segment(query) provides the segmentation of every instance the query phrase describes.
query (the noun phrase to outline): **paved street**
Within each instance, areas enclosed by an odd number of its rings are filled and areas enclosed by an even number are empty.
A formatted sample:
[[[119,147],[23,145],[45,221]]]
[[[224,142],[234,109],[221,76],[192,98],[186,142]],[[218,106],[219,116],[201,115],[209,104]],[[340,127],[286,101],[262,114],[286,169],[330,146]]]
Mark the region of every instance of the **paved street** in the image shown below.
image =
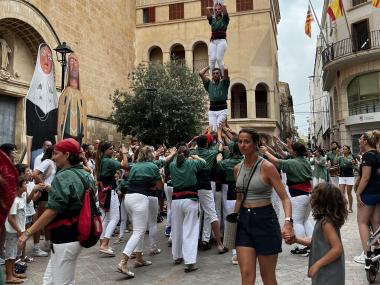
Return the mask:
[[[215,248],[206,252],[199,252],[198,259],[199,270],[189,274],[184,274],[182,265],[173,266],[172,261],[170,248],[167,247],[166,238],[160,233],[160,246],[163,251],[160,255],[151,258],[146,257],[153,262],[152,266],[143,268],[133,269],[135,273],[135,279],[126,280],[120,273],[115,272],[116,267],[120,259],[123,245],[112,245],[118,257],[110,258],[100,256],[96,251],[96,247],[83,250],[80,256],[77,268],[76,280],[78,285],[93,284],[179,284],[183,285],[190,284],[206,284],[210,285],[217,284],[240,284],[240,278],[239,267],[231,265],[231,257],[230,253],[223,255],[218,255]],[[346,285],[363,285],[367,283],[363,266],[353,262],[352,258],[361,252],[356,222],[356,213],[350,215],[348,220],[342,230],[343,243],[345,251],[346,267]],[[280,254],[277,270],[278,283],[281,285],[311,284],[310,280],[306,277],[308,257],[294,256],[290,254],[290,247],[284,244],[282,254]],[[27,272],[29,279],[25,284],[30,285],[41,284],[42,276],[49,258],[39,258],[30,265]],[[163,232],[164,223],[158,225],[162,234]],[[262,284],[260,277],[255,284]],[[375,284],[380,284],[380,276],[377,281]],[[28,248],[30,251],[30,243]]]

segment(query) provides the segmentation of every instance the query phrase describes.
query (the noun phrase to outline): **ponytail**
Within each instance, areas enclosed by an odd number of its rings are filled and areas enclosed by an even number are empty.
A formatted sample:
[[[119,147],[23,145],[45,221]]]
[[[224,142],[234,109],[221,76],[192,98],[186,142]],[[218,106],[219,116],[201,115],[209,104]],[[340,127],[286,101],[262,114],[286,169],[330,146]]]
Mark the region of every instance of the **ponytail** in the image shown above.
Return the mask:
[[[184,162],[189,155],[189,150],[187,146],[180,146],[178,150],[178,152],[176,160],[176,165],[177,167],[181,167]]]

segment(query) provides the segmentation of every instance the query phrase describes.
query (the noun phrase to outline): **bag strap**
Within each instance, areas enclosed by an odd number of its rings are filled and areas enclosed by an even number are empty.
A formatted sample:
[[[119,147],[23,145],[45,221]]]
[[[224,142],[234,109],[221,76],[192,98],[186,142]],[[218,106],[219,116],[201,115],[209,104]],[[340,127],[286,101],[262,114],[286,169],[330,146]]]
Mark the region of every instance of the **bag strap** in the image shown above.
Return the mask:
[[[259,157],[257,160],[255,165],[251,171],[250,174],[248,182],[245,188],[244,195],[242,200],[240,204],[239,211],[237,212],[240,212],[240,209],[244,202],[246,198],[248,191],[249,185],[253,176],[256,171],[257,168],[259,164],[263,159],[264,158]],[[243,160],[241,167],[242,165],[243,167],[244,162]],[[239,173],[240,175],[240,171],[239,169]]]

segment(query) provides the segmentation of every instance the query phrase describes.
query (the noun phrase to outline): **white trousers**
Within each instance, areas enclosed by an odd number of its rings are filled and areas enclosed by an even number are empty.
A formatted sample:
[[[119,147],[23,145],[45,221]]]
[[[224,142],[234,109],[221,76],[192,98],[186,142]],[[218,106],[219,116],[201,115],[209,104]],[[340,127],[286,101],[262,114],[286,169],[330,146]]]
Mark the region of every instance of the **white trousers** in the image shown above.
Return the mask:
[[[118,223],[120,218],[119,209],[119,201],[118,196],[114,190],[111,190],[111,194],[110,207],[109,211],[107,212],[102,211],[103,217],[103,231],[101,236],[100,239],[108,238],[109,239],[111,238],[114,231],[117,226]]]
[[[164,186],[164,191],[166,196],[167,202],[167,222],[166,226],[169,227],[171,226],[171,221],[172,217],[171,208],[172,199],[173,187],[171,186],[167,186],[166,182]]]
[[[186,265],[187,264],[192,264],[196,263],[197,257],[198,240],[199,232],[198,202],[188,199],[181,199],[177,200],[172,200],[172,251],[173,259],[183,258]]]
[[[337,187],[339,187],[339,177],[337,176],[331,177],[330,175],[330,182],[336,186]]]
[[[222,77],[224,74],[224,55],[227,48],[227,43],[226,39],[216,39],[210,41],[209,48],[210,68],[211,72],[215,67],[216,62],[218,63],[218,67],[220,68]]]
[[[301,196],[291,197],[293,223],[294,231],[296,236],[305,237],[311,237],[313,232],[314,227],[308,219],[311,211],[310,199],[310,195],[299,195]]]
[[[52,250],[51,253],[50,258],[44,274],[43,281],[42,285],[71,285],[75,284],[75,274],[76,262],[82,248],[79,242],[70,242],[72,243],[53,244],[54,253]]]
[[[209,126],[213,129],[212,130],[216,132],[218,128],[223,122],[227,120],[227,109],[223,109],[225,110],[215,111],[208,111]]]
[[[131,219],[133,227],[133,231],[124,249],[123,253],[130,257],[133,251],[139,252],[143,252],[143,247],[144,237],[147,225],[149,212],[149,200],[147,196],[136,193],[131,194],[127,194],[124,201],[128,214]]]
[[[149,209],[148,226],[149,234],[150,248],[153,250],[157,248],[157,226],[158,206],[158,198],[149,196],[148,198],[149,200]]]
[[[123,238],[125,235],[125,231],[127,227],[128,217],[127,210],[125,207],[125,202],[124,204],[125,197],[126,196],[124,196],[121,201],[120,206],[120,225],[119,234],[119,238]]]
[[[198,190],[198,193],[199,201],[203,214],[204,217],[202,235],[202,241],[206,241],[207,243],[210,239],[211,233],[211,223],[212,223],[219,220],[218,219],[217,213],[215,208],[215,204],[214,195],[212,190]]]
[[[325,182],[325,180],[321,178],[319,178],[313,177],[313,187],[315,187],[319,184]]]

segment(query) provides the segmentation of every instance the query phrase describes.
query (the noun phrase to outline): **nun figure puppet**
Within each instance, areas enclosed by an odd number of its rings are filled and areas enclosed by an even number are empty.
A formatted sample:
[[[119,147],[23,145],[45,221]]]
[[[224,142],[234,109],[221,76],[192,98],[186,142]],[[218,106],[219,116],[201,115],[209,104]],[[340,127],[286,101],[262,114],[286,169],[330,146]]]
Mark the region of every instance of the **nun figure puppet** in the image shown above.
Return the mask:
[[[75,54],[72,53],[68,58],[68,84],[59,98],[58,117],[58,141],[68,138],[72,138],[76,140],[81,144],[86,141],[87,123],[87,113],[85,101],[80,90],[79,79],[79,64],[78,59]]]
[[[45,140],[49,140],[54,144],[56,141],[57,129],[58,103],[58,99],[56,91],[54,66],[52,58],[52,52],[50,48],[47,44],[43,43],[39,46],[35,69],[29,89],[26,98],[26,124],[27,146],[27,159],[28,165],[32,166],[33,163],[36,156],[42,153],[42,145]]]

